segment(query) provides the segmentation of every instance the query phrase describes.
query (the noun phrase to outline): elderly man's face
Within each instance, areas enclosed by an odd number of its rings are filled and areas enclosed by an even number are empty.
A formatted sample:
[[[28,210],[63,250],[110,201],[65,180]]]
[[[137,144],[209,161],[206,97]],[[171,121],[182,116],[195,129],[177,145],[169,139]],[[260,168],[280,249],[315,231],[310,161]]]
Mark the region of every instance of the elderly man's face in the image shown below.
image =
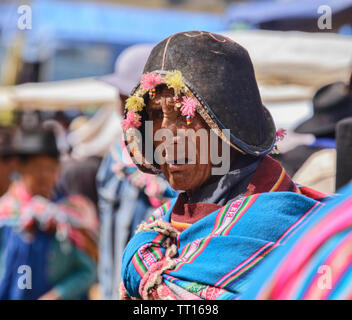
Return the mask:
[[[191,120],[191,124],[186,125],[186,117],[182,115],[179,109],[175,110],[174,102],[173,98],[174,94],[173,90],[163,87],[156,95],[155,97],[148,102],[147,109],[149,120],[153,120],[153,134],[155,137],[155,132],[160,129],[167,129],[171,131],[173,135],[173,155],[166,150],[163,155],[166,159],[166,163],[161,165],[161,170],[173,189],[180,190],[185,190],[191,192],[196,190],[210,177],[211,173],[210,149],[209,147],[206,156],[208,161],[200,161],[201,157],[201,145],[199,137],[192,142],[187,136],[183,143],[180,142],[180,136],[177,136],[177,130],[182,129],[192,129],[196,132],[201,129],[206,130],[207,134],[207,139],[208,147],[210,137],[209,128],[202,118],[197,113]],[[188,143],[195,149],[195,159],[192,159],[193,163],[189,163]],[[157,147],[164,141],[154,141],[154,146]],[[177,152],[177,147],[181,150],[185,150],[185,152]],[[184,160],[186,164],[177,164]],[[173,159],[174,164],[170,163]]]

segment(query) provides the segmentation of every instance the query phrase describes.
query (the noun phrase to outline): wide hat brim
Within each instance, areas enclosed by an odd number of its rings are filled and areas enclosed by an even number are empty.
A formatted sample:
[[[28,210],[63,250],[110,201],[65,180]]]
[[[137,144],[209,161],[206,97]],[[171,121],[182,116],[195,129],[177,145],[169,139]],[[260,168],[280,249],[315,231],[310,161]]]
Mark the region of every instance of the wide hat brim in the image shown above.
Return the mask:
[[[333,134],[336,128],[336,124],[341,120],[348,117],[352,117],[352,109],[350,113],[347,112],[343,115],[337,115],[317,114],[297,126],[294,130],[296,133],[305,134],[312,134],[316,136],[320,136],[324,135]]]
[[[302,123],[293,130],[297,133],[304,134],[312,134],[317,136],[329,134],[333,133],[335,130],[336,122],[332,121],[331,118],[323,114],[319,115],[315,115]]]
[[[342,82],[336,82],[324,86],[317,91],[313,98],[313,109],[314,113],[312,117],[303,122],[296,127],[294,131],[297,133],[306,134],[312,134],[318,136],[332,134],[335,132],[336,123],[343,119],[352,116],[352,96],[348,93],[346,85]]]

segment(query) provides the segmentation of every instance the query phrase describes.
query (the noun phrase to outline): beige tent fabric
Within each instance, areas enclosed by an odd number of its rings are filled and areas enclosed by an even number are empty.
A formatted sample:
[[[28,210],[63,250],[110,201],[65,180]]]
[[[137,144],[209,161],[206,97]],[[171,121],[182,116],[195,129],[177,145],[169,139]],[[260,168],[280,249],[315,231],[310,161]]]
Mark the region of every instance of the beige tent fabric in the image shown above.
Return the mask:
[[[282,128],[289,130],[293,130],[300,123],[311,117],[313,114],[312,102],[308,100],[306,101],[296,101],[268,103],[265,103],[265,105],[269,110],[274,120],[277,129]]]
[[[323,149],[311,155],[293,177],[293,181],[298,183],[312,188],[324,193],[331,194],[335,193],[336,166],[336,149]]]
[[[316,90],[312,87],[308,87],[301,85],[290,84],[282,85],[267,85],[259,82],[258,86],[259,86],[260,93],[264,104],[282,102],[298,102],[302,101],[311,100]]]
[[[277,31],[254,30],[252,31],[235,31],[222,33],[247,49],[253,62],[257,79],[261,85],[278,85],[295,84],[300,86],[318,88],[328,83],[336,81],[348,81],[350,73],[352,70],[352,39],[351,37],[328,33],[316,33]]]

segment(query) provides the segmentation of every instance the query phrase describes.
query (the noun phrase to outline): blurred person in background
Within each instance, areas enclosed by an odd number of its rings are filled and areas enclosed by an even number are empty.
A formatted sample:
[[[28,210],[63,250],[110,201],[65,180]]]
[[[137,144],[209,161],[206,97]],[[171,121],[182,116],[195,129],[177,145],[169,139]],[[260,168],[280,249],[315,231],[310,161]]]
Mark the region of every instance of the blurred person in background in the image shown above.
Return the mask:
[[[122,137],[114,145],[111,150],[104,158],[97,175],[99,212],[101,225],[100,230],[100,243],[99,280],[102,299],[117,299],[119,295],[119,285],[121,278],[121,263],[123,251],[128,240],[134,233],[138,225],[151,214],[153,210],[168,198],[175,196],[175,192],[170,189],[165,179],[161,177],[142,173],[135,166],[127,151]],[[122,104],[118,108],[119,115],[123,116],[125,101],[143,72],[143,68],[153,46],[149,44],[138,44],[125,49],[116,60],[114,73],[99,79],[113,86],[117,89]]]
[[[53,193],[60,171],[59,154],[54,133],[49,130],[38,127],[34,130],[17,129],[12,142],[12,151],[19,158],[18,168],[19,178],[11,184],[4,196],[0,198],[0,255],[1,259],[0,292],[0,299],[80,299],[85,298],[88,290],[96,279],[97,241],[98,221],[94,205],[81,195],[70,196],[58,202],[52,202]]]
[[[338,122],[343,119],[352,116],[352,99],[351,82],[348,86],[345,82],[335,82],[322,87],[316,93],[313,98],[313,116],[299,125],[295,130],[296,133],[305,134],[311,134],[315,136],[315,140],[312,144],[306,145],[300,145],[289,151],[275,156],[276,159],[282,163],[288,174],[292,176],[294,181],[303,185],[308,186],[324,193],[331,194],[335,192],[336,162],[336,152],[335,129]]]
[[[98,197],[96,180],[96,176],[101,162],[101,158],[92,156],[82,159],[67,159],[61,162],[61,171],[60,178],[58,184],[57,191],[62,196],[76,194],[80,194],[84,196],[94,203],[96,209],[98,209]]]
[[[70,143],[68,137],[71,131],[77,128],[85,122],[81,116],[72,120],[68,129],[66,130],[55,120],[46,120],[43,124],[53,127],[56,131],[57,143],[61,153],[60,162],[60,176],[55,191],[55,197],[57,200],[74,195],[81,195],[90,200],[93,205],[96,212],[98,212],[98,197],[96,176],[102,159],[101,156],[97,155],[84,156],[77,159],[74,154],[74,149]],[[97,278],[94,284],[89,291],[89,299],[99,299],[99,287]],[[92,155],[97,150],[90,146],[90,151]]]
[[[47,120],[43,122],[43,127],[52,129],[55,133],[58,148],[60,152],[60,174],[55,191],[55,197],[58,199],[71,195],[80,194],[84,196],[94,203],[96,210],[98,201],[96,179],[96,175],[102,158],[98,156],[90,156],[79,159],[75,159],[72,155],[72,149],[67,138],[67,130],[56,120]]]

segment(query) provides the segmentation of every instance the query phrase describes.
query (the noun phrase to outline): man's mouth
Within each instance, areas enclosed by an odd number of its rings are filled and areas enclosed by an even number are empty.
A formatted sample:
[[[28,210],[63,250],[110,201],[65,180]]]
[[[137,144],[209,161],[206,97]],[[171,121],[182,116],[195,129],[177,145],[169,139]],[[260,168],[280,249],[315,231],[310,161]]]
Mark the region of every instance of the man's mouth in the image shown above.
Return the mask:
[[[190,164],[190,162],[193,162],[188,158],[182,158],[175,160],[171,160],[167,161],[167,165],[170,171],[170,172],[177,171],[181,170]]]

